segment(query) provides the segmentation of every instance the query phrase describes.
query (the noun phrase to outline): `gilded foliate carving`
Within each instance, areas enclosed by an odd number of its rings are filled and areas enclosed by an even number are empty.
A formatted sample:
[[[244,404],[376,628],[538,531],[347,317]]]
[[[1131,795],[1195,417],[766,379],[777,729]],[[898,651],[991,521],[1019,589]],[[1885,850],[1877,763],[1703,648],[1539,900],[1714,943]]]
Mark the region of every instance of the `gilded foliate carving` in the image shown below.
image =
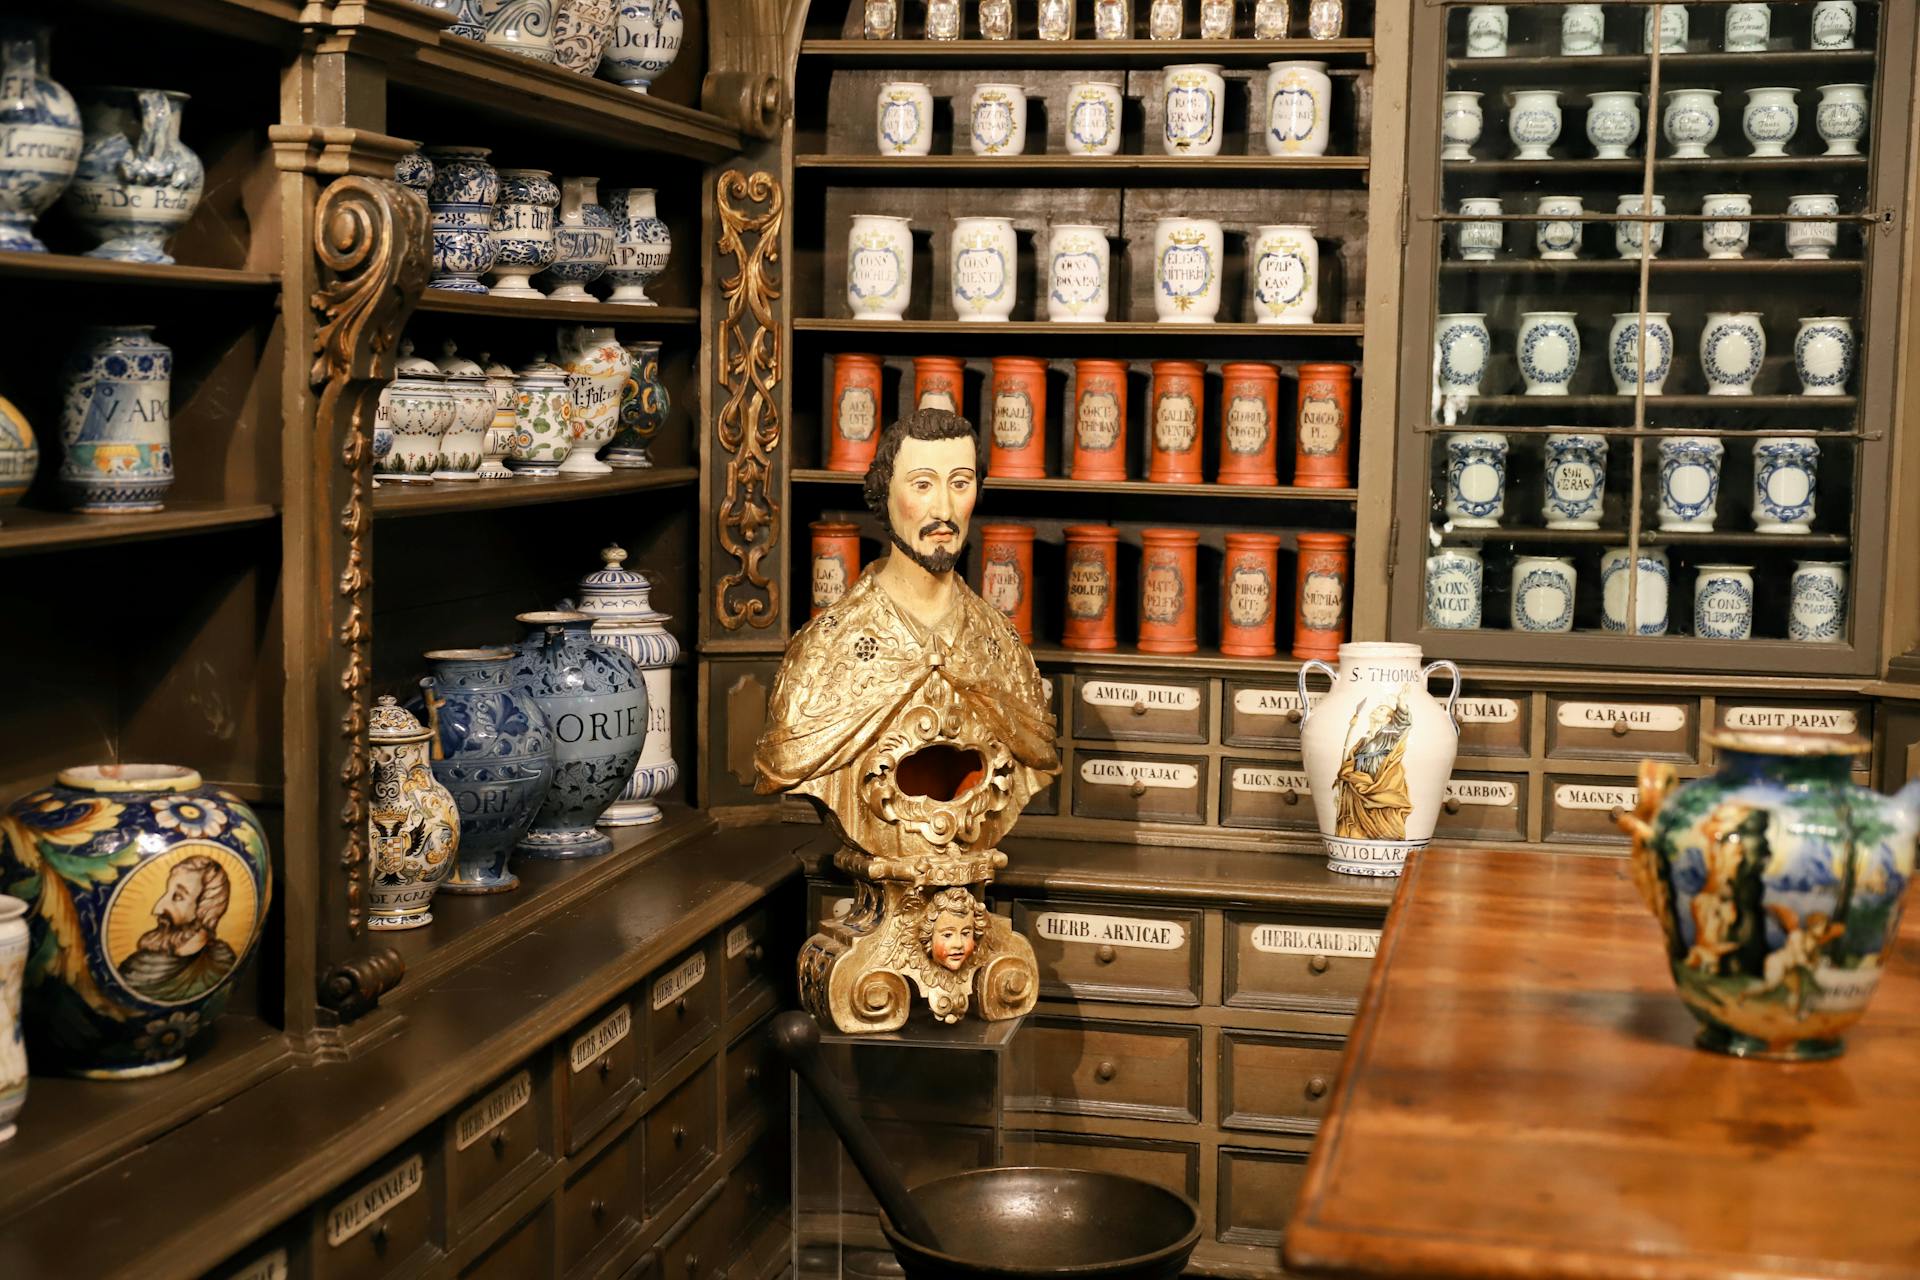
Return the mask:
[[[734,563],[714,584],[715,619],[727,630],[770,627],[779,617],[779,585],[762,567],[778,544],[780,531],[773,458],[781,442],[782,424],[777,389],[784,373],[780,331],[773,305],[783,291],[777,268],[784,209],[784,191],[772,174],[759,170],[747,177],[730,168],[717,179],[715,197],[720,229],[718,255],[735,263],[735,270],[720,281],[726,309],[718,334],[716,373],[725,395],[715,419],[716,437],[726,461],[725,491],[715,513],[717,541]]]

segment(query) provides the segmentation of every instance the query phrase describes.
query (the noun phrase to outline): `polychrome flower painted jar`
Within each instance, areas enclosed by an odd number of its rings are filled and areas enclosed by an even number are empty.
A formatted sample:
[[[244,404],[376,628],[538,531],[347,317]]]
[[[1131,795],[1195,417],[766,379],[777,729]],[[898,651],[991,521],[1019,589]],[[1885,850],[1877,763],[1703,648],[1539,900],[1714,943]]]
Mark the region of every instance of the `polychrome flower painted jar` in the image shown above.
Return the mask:
[[[912,290],[913,244],[910,219],[885,215],[859,214],[852,217],[847,248],[847,300],[853,318],[867,320],[899,320],[904,315]]]
[[[950,288],[955,317],[961,321],[1000,322],[1009,319],[1016,300],[1017,240],[1012,219],[998,217],[955,217],[950,242]]]
[[[17,1131],[16,1120],[23,1109],[28,1091],[28,1064],[22,1015],[26,964],[30,943],[30,930],[27,920],[28,904],[16,897],[0,895],[0,1146],[12,1140]]]
[[[1187,529],[1150,528],[1143,530],[1138,647],[1143,652],[1166,654],[1190,654],[1197,650],[1197,560],[1198,532]]]
[[[612,326],[562,326],[556,332],[559,355],[573,394],[573,410],[568,419],[573,444],[559,465],[559,474],[607,474],[613,469],[597,457],[599,450],[609,444],[619,427],[619,410],[631,378],[631,359],[617,340]]]
[[[654,466],[649,451],[651,442],[666,422],[671,408],[671,400],[660,373],[662,343],[658,341],[629,341],[621,344],[629,359],[630,377],[622,389],[617,419],[618,429],[601,456],[606,465],[616,469],[643,469]]]
[[[1155,223],[1153,288],[1157,319],[1163,323],[1213,323],[1219,311],[1225,234],[1220,223],[1212,219],[1160,218]]]
[[[1234,657],[1272,657],[1277,651],[1276,636],[1280,535],[1252,532],[1226,533],[1222,573],[1221,653]]]
[[[131,513],[160,511],[174,479],[170,427],[172,350],[152,338],[153,326],[96,326],[85,329],[64,366],[61,435],[64,451],[59,470],[60,485],[76,511],[87,513]]]
[[[1117,648],[1115,597],[1117,574],[1117,530],[1108,525],[1074,525],[1065,527],[1066,605],[1062,645],[1069,649],[1101,651]]]
[[[532,284],[532,276],[551,266],[556,254],[554,229],[561,192],[547,171],[532,169],[505,169],[499,171],[499,195],[493,211],[493,228],[497,251],[490,272],[492,283],[487,291],[494,296],[534,298],[544,297]]]
[[[530,362],[515,373],[514,388],[515,433],[505,463],[515,476],[549,477],[558,475],[559,467],[573,448],[572,416],[575,411],[571,379],[565,370],[546,360],[544,354],[536,354]]]
[[[1737,564],[1702,564],[1695,568],[1693,635],[1703,639],[1744,640],[1752,637],[1754,603],[1752,566]]]
[[[1346,640],[1346,622],[1351,576],[1352,536],[1344,533],[1303,532],[1296,535],[1297,550],[1295,610],[1292,656],[1303,661],[1337,655],[1340,647]]]
[[[422,680],[423,698],[410,709],[429,726],[432,774],[453,798],[459,821],[459,845],[453,868],[439,892],[457,894],[501,893],[517,888],[520,880],[509,869],[509,857],[544,800],[553,772],[553,737],[542,708],[511,677],[517,653],[511,647],[432,650],[423,655],[432,672]]]
[[[1521,556],[1516,559],[1512,572],[1509,621],[1511,629],[1517,632],[1541,634],[1566,633],[1573,629],[1576,595],[1576,573],[1571,559],[1563,557]]]

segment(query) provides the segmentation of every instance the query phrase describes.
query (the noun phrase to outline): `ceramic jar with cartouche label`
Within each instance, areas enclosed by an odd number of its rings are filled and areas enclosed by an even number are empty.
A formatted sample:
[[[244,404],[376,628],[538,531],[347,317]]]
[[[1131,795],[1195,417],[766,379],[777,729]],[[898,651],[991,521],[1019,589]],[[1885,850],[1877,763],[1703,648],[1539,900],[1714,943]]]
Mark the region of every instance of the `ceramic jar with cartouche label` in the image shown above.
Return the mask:
[[[1197,648],[1197,531],[1183,529],[1151,528],[1142,531],[1143,547],[1140,574],[1139,648],[1144,652],[1167,654],[1193,653]]]
[[[1201,479],[1201,434],[1205,389],[1205,366],[1196,361],[1163,360],[1152,363],[1152,384],[1149,415],[1149,480],[1167,483],[1199,483]]]
[[[1604,509],[1607,463],[1609,448],[1605,436],[1576,433],[1555,433],[1547,436],[1545,444],[1545,477],[1543,515],[1546,527],[1552,529],[1586,530],[1597,529]]]
[[[849,310],[854,318],[866,320],[901,320],[912,293],[913,240],[910,219],[885,215],[861,214],[852,217],[847,248],[847,295]]]
[[[1276,602],[1281,539],[1279,535],[1253,532],[1226,533],[1222,577],[1221,653],[1235,657],[1272,657],[1276,652]]]
[[[1050,229],[1047,253],[1047,317],[1050,321],[1081,323],[1105,322],[1109,311],[1110,247],[1105,227],[1083,224],[1057,224]]]
[[[1000,322],[1009,319],[1016,300],[1017,239],[1012,219],[1000,217],[962,217],[954,219],[950,245],[950,291],[955,315],[958,320]]]
[[[877,447],[881,422],[882,362],[876,354],[838,353],[834,358],[830,438],[826,469],[838,471],[865,472]]]
[[[1305,363],[1297,367],[1298,387],[1293,484],[1303,487],[1342,488],[1350,486],[1351,421],[1353,369],[1349,364]]]
[[[1163,147],[1168,156],[1209,157],[1219,153],[1224,131],[1224,82],[1220,66],[1213,64],[1184,64],[1167,67],[1163,75]]]
[[[1048,363],[1037,357],[1010,356],[993,358],[989,394],[989,448],[988,475],[1000,478],[1039,478],[1045,475],[1045,442],[1047,379]]]
[[[1642,121],[1640,92],[1625,90],[1606,90],[1591,93],[1585,123],[1586,136],[1594,148],[1596,159],[1627,159],[1630,155],[1630,149],[1639,137]]]
[[[981,526],[981,566],[979,595],[992,607],[1004,616],[1024,643],[1031,644],[1034,638],[1032,589],[1034,529],[1031,525],[994,523]]]
[[[1608,549],[1602,557],[1602,579],[1603,627],[1607,632],[1622,633],[1629,631],[1629,592],[1633,594],[1633,633],[1644,636],[1665,635],[1668,629],[1669,564],[1665,551],[1642,546],[1636,559],[1626,546]]]
[[[1449,91],[1443,94],[1443,106],[1440,123],[1442,143],[1441,160],[1446,161],[1470,162],[1474,159],[1471,149],[1481,137],[1484,124],[1484,110],[1480,104],[1482,93],[1472,91]]]
[[[1794,344],[1794,364],[1802,385],[1802,394],[1810,396],[1839,396],[1846,395],[1854,361],[1855,343],[1852,321],[1844,316],[1801,317]]]
[[[1249,273],[1255,322],[1266,324],[1309,324],[1314,322],[1318,307],[1319,245],[1311,227],[1291,224],[1258,226],[1251,240]]]
[[[886,82],[879,87],[876,108],[876,129],[878,149],[882,155],[909,156],[925,156],[930,153],[933,133],[933,98],[929,86],[919,82]]]
[[[1797,561],[1790,583],[1788,638],[1796,642],[1837,643],[1845,639],[1846,617],[1847,567],[1842,563],[1817,561]]]
[[[1512,574],[1510,625],[1514,631],[1529,633],[1564,633],[1573,630],[1576,575],[1571,559],[1563,557],[1521,556],[1516,560]]]
[[[1817,467],[1821,449],[1813,436],[1761,436],[1753,443],[1753,492],[1752,517],[1757,534],[1809,534],[1815,516]]]
[[[1744,640],[1752,637],[1754,605],[1752,565],[1730,564],[1703,564],[1697,566],[1694,591],[1694,634],[1702,639]]]
[[[1122,139],[1123,94],[1120,85],[1104,82],[1085,82],[1072,85],[1067,94],[1065,134],[1065,150],[1072,156],[1110,156],[1118,153]]]
[[[1015,156],[1024,153],[1027,121],[1027,89],[1020,84],[978,84],[970,97],[970,145],[974,154],[980,156]]]
[[[913,360],[913,404],[916,409],[939,409],[958,414],[963,413],[965,364],[960,358],[941,356],[915,356]]]
[[[1684,436],[1660,440],[1658,447],[1658,507],[1659,527],[1664,532],[1712,532],[1717,518],[1717,503],[1725,445],[1714,437]]]
[[[1321,156],[1327,152],[1330,135],[1332,84],[1324,62],[1297,61],[1269,63],[1265,84],[1267,111],[1266,146],[1269,154],[1277,156]]]
[[[1542,161],[1551,159],[1551,148],[1562,132],[1563,117],[1559,90],[1525,89],[1508,93],[1508,133],[1516,148],[1514,159]]]
[[[1504,496],[1508,472],[1509,443],[1505,435],[1491,432],[1476,431],[1451,434],[1446,439],[1446,489],[1444,503],[1445,515],[1458,528],[1497,528],[1504,511]]]
[[[1489,262],[1495,260],[1504,247],[1505,232],[1503,222],[1475,220],[1453,223],[1453,238],[1456,254],[1463,261]],[[1498,197],[1467,197],[1460,200],[1459,213],[1463,219],[1499,218],[1504,212],[1502,199]]]
[[[1749,89],[1742,117],[1743,131],[1752,148],[1752,156],[1759,158],[1779,158],[1785,155],[1787,146],[1797,132],[1800,119],[1796,88],[1775,86]]]
[[[1064,529],[1066,585],[1065,618],[1062,640],[1063,647],[1080,650],[1110,650],[1117,646],[1115,607],[1118,531],[1109,525],[1073,525]]]
[[[1077,480],[1119,481],[1127,479],[1127,364],[1121,360],[1085,359],[1075,362],[1072,477]]]
[[[860,570],[860,538],[858,526],[850,522],[825,520],[812,522],[809,526],[811,537],[811,585],[810,616],[817,616],[841,599],[857,580]]]
[[[1428,630],[1470,630],[1480,628],[1482,620],[1484,566],[1478,549],[1464,547],[1441,547],[1428,557],[1425,566],[1425,594],[1424,623]]]
[[[1222,377],[1219,482],[1225,484],[1277,485],[1278,419],[1278,371],[1273,365],[1260,362],[1228,362],[1222,366]]]
[[[1157,319],[1163,323],[1213,323],[1221,306],[1221,283],[1223,271],[1224,233],[1220,222],[1210,219],[1167,217],[1158,219],[1154,230],[1153,291]]]
[[[1298,548],[1295,621],[1292,657],[1305,660],[1335,657],[1346,638],[1346,614],[1351,576],[1352,536],[1344,533],[1302,532],[1295,537]]]

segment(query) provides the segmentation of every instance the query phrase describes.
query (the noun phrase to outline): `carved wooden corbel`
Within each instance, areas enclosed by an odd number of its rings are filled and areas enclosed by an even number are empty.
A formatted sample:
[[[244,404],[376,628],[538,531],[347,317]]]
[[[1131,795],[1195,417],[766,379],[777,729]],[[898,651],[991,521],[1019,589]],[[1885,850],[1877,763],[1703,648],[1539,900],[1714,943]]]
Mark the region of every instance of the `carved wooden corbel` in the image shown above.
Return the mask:
[[[701,109],[734,123],[750,137],[775,139],[791,110],[791,97],[786,78],[787,8],[776,0],[710,0],[707,16],[708,70],[701,86]]]

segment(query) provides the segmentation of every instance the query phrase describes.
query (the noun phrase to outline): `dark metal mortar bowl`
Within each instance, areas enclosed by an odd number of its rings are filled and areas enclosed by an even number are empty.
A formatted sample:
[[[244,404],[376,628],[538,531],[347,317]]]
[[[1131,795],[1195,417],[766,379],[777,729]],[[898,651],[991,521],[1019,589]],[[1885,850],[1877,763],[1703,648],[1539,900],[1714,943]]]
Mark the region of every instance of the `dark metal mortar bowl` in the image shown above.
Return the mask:
[[[1198,1207],[1184,1196],[1138,1179],[1109,1173],[1045,1167],[985,1168],[939,1178],[913,1188],[912,1197],[944,1244],[960,1253],[931,1249],[902,1234],[883,1210],[879,1222],[909,1280],[973,1280],[995,1277],[1050,1277],[1074,1280],[1172,1280],[1182,1273],[1201,1236]]]

